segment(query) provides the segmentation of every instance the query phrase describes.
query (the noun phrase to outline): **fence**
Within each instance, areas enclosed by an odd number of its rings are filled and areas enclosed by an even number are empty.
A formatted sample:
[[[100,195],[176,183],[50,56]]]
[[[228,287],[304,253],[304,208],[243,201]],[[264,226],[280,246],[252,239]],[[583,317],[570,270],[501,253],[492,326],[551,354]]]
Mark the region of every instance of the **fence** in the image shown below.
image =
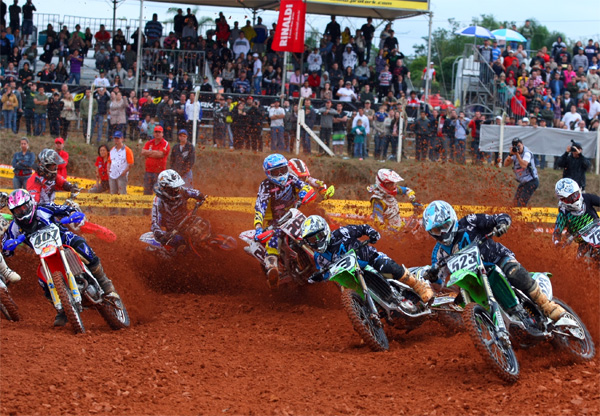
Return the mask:
[[[149,77],[158,77],[162,78],[167,77],[170,71],[177,75],[187,72],[190,76],[195,84],[199,84],[204,74],[204,68],[205,54],[203,51],[181,50],[175,50],[148,48],[142,48],[142,67],[146,72]]]

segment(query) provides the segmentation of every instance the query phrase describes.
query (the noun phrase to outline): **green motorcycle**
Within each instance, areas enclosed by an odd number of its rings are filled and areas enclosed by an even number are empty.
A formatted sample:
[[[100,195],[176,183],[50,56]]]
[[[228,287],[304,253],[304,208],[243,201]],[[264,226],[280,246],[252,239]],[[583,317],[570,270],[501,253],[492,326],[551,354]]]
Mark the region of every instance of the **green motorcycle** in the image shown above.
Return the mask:
[[[562,306],[568,312],[556,322],[546,317],[538,306],[526,294],[511,286],[501,269],[496,265],[484,265],[479,248],[480,243],[491,237],[493,233],[475,240],[458,252],[441,260],[432,272],[432,277],[444,267],[451,273],[447,285],[459,287],[464,307],[463,318],[466,330],[470,335],[476,348],[486,361],[504,381],[513,383],[518,380],[520,369],[513,347],[528,348],[541,342],[547,341],[557,348],[566,352],[579,361],[589,361],[595,356],[595,346],[587,329],[575,312],[564,302],[552,295],[552,286],[550,282],[551,273],[531,273],[532,278],[536,280],[547,297]]]
[[[321,274],[329,273],[329,280],[338,283],[342,289],[342,302],[355,330],[369,347],[374,351],[385,351],[389,349],[389,342],[384,329],[383,321],[397,329],[402,329],[408,332],[419,326],[427,320],[435,317],[439,312],[446,313],[460,314],[462,308],[455,304],[455,296],[438,295],[426,304],[422,302],[418,295],[408,286],[396,280],[386,278],[369,265],[360,265],[355,250],[350,250],[339,259],[321,271]],[[363,241],[361,245],[366,245],[369,241]]]

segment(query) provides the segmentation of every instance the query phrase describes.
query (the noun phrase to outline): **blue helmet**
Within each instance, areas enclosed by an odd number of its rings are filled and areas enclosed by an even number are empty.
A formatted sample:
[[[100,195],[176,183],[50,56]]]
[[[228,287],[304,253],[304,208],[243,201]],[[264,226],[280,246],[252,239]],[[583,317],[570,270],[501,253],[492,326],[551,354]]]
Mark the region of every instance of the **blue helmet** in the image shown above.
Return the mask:
[[[265,158],[263,164],[263,168],[268,179],[277,185],[283,186],[287,183],[289,174],[288,169],[288,161],[283,155],[279,154],[271,154]]]
[[[426,231],[440,243],[447,246],[452,243],[458,229],[458,219],[455,211],[451,205],[444,201],[433,201],[428,205],[423,214],[423,225]]]

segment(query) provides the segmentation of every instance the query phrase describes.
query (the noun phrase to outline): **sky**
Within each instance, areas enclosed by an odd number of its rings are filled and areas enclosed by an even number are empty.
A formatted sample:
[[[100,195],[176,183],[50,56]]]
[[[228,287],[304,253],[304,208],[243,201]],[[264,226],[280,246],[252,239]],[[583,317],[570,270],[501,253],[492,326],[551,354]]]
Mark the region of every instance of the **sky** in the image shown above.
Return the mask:
[[[498,21],[515,21],[520,27],[527,18],[534,17],[541,23],[546,25],[550,31],[555,30],[563,31],[570,40],[585,40],[592,38],[596,41],[600,41],[600,8],[595,0],[583,0],[573,3],[574,7],[565,6],[570,3],[559,0],[546,0],[540,3],[524,0],[504,0],[494,3],[502,6],[490,8],[491,1],[471,0],[430,0],[430,7],[433,14],[433,30],[439,27],[449,28],[448,18],[453,18],[467,26],[472,18],[485,14],[493,14]],[[73,15],[85,17],[99,17],[112,18],[112,0],[81,0],[77,1],[47,0],[32,0],[39,13],[57,13],[63,15]],[[423,42],[422,38],[428,35],[428,16],[419,16],[394,22],[394,30],[399,41],[402,52],[409,56],[414,54],[413,45]],[[159,3],[145,2],[144,12],[145,18],[150,19],[153,13],[158,13],[159,20],[166,20],[169,16],[166,12],[169,7],[181,7],[185,10],[189,5],[180,5],[176,3]],[[117,18],[122,17],[134,18],[139,16],[139,0],[125,0],[117,10]],[[230,24],[237,19],[243,27],[245,19],[251,19],[251,11],[243,9],[226,9],[225,16],[231,17]],[[308,15],[306,20],[312,28],[323,29],[329,20],[327,16]],[[358,28],[364,23],[363,19],[337,17],[342,29],[347,26],[351,29]],[[263,22],[268,26],[277,20],[277,12],[261,12]],[[213,7],[203,7],[201,14],[215,18],[222,9]],[[20,5],[24,4],[25,0],[19,0]],[[376,37],[383,26],[376,31]]]

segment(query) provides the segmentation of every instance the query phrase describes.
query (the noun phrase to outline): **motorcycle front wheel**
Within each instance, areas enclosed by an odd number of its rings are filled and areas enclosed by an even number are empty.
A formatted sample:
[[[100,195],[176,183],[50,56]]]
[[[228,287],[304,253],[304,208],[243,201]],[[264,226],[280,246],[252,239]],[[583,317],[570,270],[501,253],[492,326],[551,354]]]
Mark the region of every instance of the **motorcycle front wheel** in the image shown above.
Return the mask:
[[[130,319],[127,311],[121,299],[115,299],[113,298],[109,300],[105,299],[102,303],[97,306],[99,312],[110,327],[115,330],[126,328],[130,327]]]
[[[385,351],[389,350],[389,343],[383,327],[377,324],[370,316],[370,311],[367,304],[357,293],[352,290],[344,290],[342,293],[342,303],[350,319],[355,330],[369,347],[374,351]]]
[[[10,321],[19,321],[21,318],[18,308],[7,289],[3,287],[0,290],[0,310],[5,317]]]
[[[513,383],[517,381],[519,377],[519,365],[514,350],[510,345],[506,345],[498,336],[495,326],[487,310],[478,304],[474,303],[469,303],[465,308],[463,312],[463,317],[466,330],[472,339],[476,348],[483,358],[485,362],[492,366],[497,375],[506,382]]]
[[[588,330],[579,317],[564,301],[554,297],[552,300],[564,308],[568,313],[570,318],[577,322],[578,328],[560,329],[565,335],[555,333],[551,344],[556,348],[569,354],[578,362],[583,362],[590,361],[595,355],[595,345]]]
[[[67,287],[65,281],[61,272],[58,271],[52,274],[52,278],[57,292],[61,302],[63,310],[68,320],[73,327],[74,333],[85,333],[85,329],[78,310],[71,292]]]

